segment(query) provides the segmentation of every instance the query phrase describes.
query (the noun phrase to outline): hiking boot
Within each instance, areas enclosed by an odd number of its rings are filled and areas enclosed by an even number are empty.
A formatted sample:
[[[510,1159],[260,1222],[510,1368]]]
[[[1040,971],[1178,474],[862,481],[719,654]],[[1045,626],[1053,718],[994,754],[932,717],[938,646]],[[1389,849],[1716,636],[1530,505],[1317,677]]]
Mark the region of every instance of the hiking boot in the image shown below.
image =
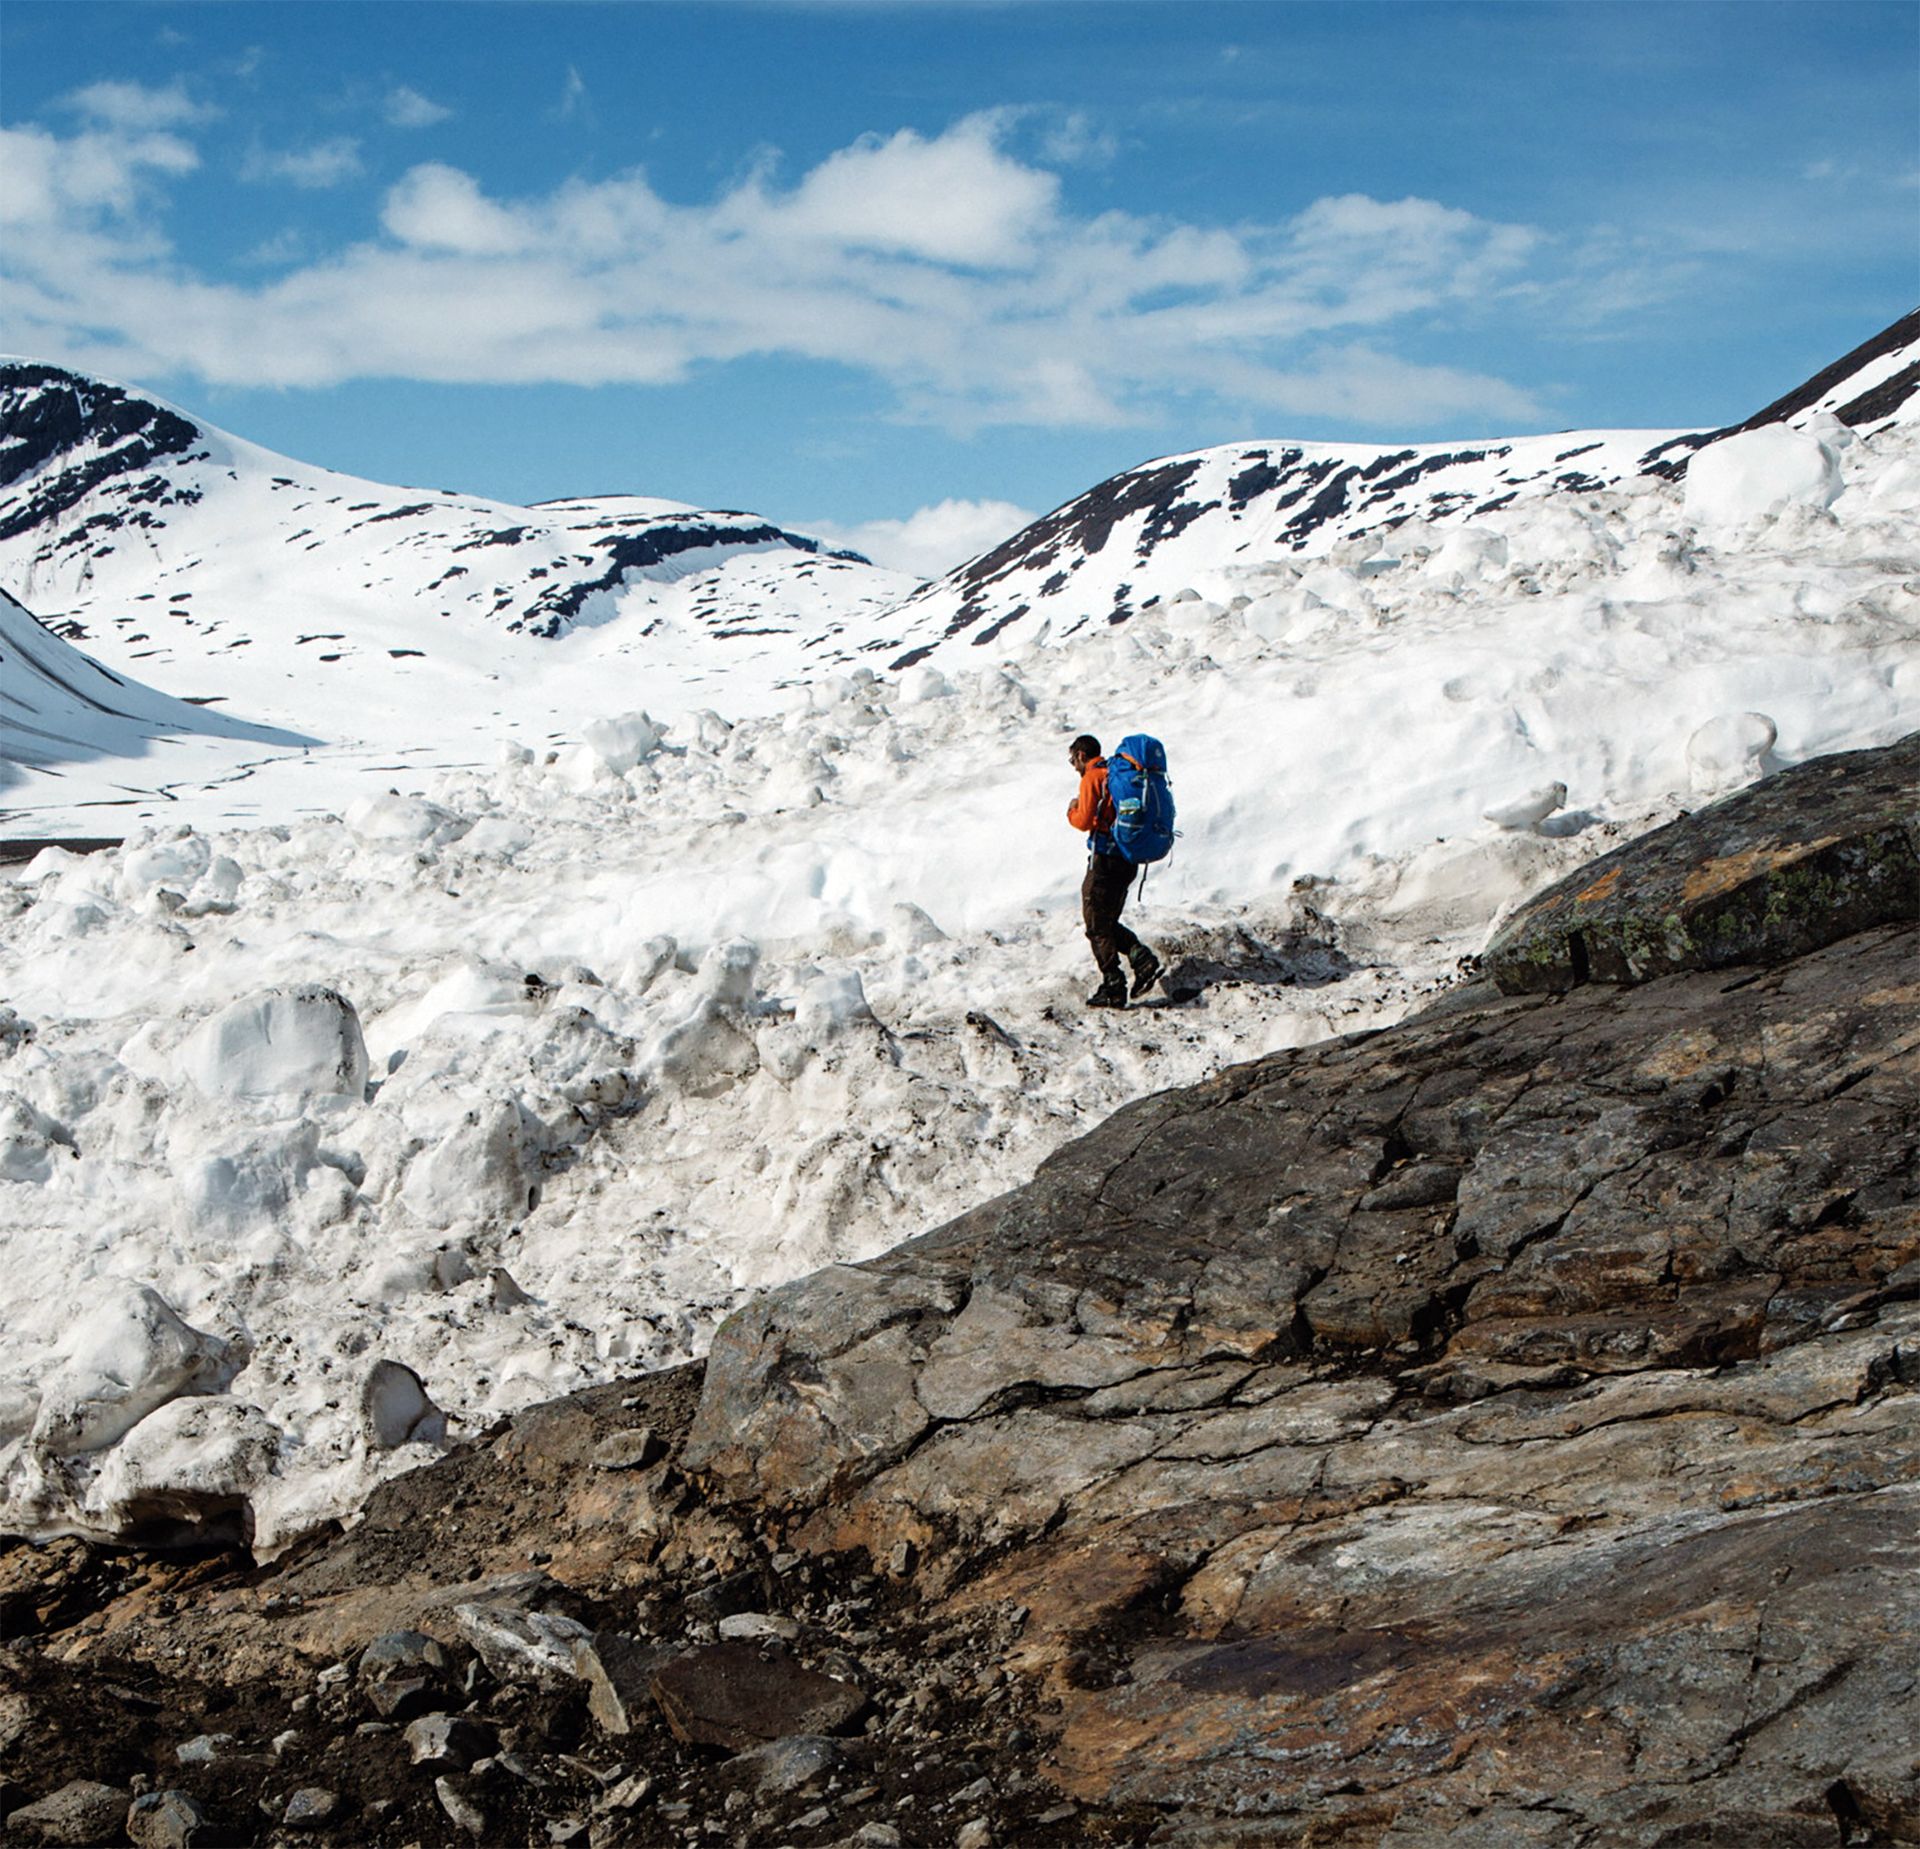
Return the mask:
[[[1099,988],[1087,1001],[1087,1008],[1125,1008],[1128,1000],[1127,982],[1124,976],[1117,968],[1105,975]]]
[[[1139,999],[1158,982],[1164,967],[1161,960],[1152,949],[1143,945],[1131,960],[1133,975],[1131,994],[1133,999]]]

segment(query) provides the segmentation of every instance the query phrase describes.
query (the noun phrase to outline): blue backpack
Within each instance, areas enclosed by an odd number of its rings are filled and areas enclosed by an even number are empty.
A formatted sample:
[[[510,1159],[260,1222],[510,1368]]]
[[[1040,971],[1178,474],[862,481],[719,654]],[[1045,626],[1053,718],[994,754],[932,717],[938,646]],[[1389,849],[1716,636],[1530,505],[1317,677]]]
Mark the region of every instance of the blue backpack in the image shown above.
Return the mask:
[[[1107,758],[1108,791],[1115,811],[1111,835],[1120,852],[1133,863],[1152,863],[1167,857],[1175,837],[1175,806],[1168,776],[1165,750],[1160,741],[1146,734],[1129,734]]]

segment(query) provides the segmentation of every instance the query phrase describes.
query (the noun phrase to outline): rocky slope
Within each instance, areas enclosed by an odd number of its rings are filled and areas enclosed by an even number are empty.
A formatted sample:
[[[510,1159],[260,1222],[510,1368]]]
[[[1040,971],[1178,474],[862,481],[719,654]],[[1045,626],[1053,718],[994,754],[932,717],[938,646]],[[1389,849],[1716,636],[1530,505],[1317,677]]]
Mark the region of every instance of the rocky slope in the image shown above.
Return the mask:
[[[724,1328],[708,1363],[539,1407],[378,1493],[362,1522],[260,1566],[232,1553],[163,1559],[63,1542],[0,1553],[7,1840],[701,1843],[836,1844],[1710,1845],[1920,1844],[1920,1703],[1910,1645],[1920,1613],[1920,962],[1920,741],[1793,769],[1601,862],[1513,923],[1517,943],[1568,904],[1633,908],[1669,951],[1658,973],[1590,965],[1567,985],[1474,982],[1403,1026],[1263,1059],[1130,1107],[1047,1162],[1032,1183],[867,1265],[834,1267],[759,1299]],[[1748,889],[1713,932],[1667,931],[1675,876],[1700,895]]]

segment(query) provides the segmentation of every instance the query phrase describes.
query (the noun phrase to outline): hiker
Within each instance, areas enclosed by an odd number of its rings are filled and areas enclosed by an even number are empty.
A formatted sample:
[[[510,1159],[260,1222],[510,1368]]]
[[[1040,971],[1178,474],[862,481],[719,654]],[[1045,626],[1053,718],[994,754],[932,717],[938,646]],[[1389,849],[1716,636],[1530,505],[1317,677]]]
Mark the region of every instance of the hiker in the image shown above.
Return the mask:
[[[1090,947],[1101,974],[1101,984],[1086,1004],[1093,1008],[1125,1008],[1129,998],[1128,982],[1119,965],[1124,954],[1134,971],[1130,995],[1137,1000],[1161,976],[1162,962],[1121,920],[1121,913],[1136,874],[1136,866],[1118,847],[1111,831],[1115,813],[1108,787],[1108,770],[1098,739],[1082,734],[1070,745],[1069,760],[1081,783],[1066,815],[1072,826],[1090,835],[1089,862],[1082,887],[1083,918]]]

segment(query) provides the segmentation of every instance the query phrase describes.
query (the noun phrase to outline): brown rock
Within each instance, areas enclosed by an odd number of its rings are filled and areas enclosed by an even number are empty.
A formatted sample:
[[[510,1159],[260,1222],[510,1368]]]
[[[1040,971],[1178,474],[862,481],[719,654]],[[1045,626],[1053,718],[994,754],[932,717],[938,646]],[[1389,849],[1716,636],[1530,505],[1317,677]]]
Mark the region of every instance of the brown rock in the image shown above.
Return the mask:
[[[790,1735],[833,1735],[849,1725],[866,1707],[866,1695],[851,1684],[806,1670],[782,1654],[739,1643],[719,1643],[684,1654],[655,1673],[651,1691],[675,1736],[688,1743],[719,1746],[736,1753]]]

